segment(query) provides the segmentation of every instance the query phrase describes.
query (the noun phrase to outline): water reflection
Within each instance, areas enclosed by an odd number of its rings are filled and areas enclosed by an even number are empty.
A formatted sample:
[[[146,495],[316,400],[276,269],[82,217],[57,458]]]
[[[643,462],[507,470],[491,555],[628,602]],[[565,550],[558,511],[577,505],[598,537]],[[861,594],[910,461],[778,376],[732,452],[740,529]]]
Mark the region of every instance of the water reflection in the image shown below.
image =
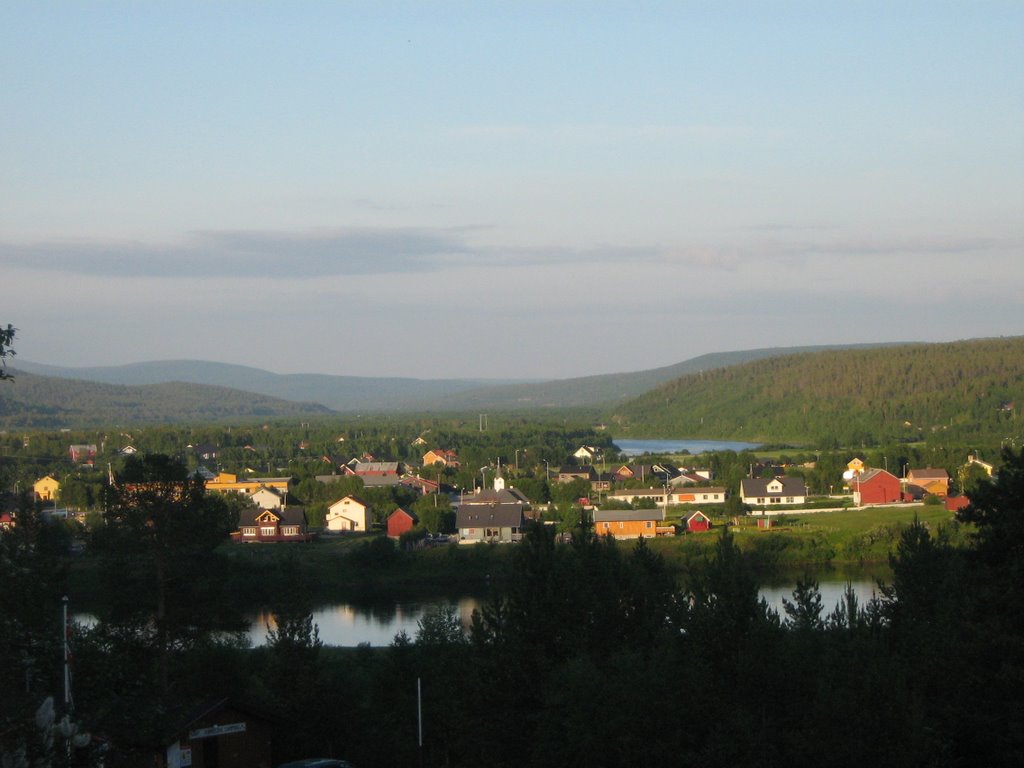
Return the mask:
[[[843,598],[848,583],[852,586],[854,593],[857,597],[858,605],[863,608],[870,600],[876,597],[881,597],[877,582],[872,579],[862,578],[848,581],[831,581],[819,583],[819,591],[821,596],[822,612],[822,619],[830,615]],[[770,607],[778,613],[780,617],[785,618],[783,599],[793,602],[793,592],[796,584],[788,583],[783,585],[765,586],[760,587],[760,593]]]
[[[313,612],[313,620],[318,625],[320,639],[325,645],[350,647],[365,643],[377,647],[390,645],[396,635],[404,630],[412,640],[416,635],[419,622],[427,610],[437,607],[453,608],[460,618],[463,628],[468,632],[473,610],[481,606],[482,600],[474,596],[465,596],[460,598],[443,598],[402,601],[391,601],[368,604],[340,603],[317,607]],[[861,575],[847,580],[834,578],[819,583],[823,609],[822,618],[830,615],[844,595],[847,583],[851,584],[861,606],[880,594],[876,578]],[[760,587],[760,594],[781,617],[785,617],[783,599],[791,601],[796,580],[787,580]],[[254,646],[265,645],[268,629],[275,629],[273,613],[262,610],[250,614],[249,640]]]
[[[365,643],[374,646],[385,646],[391,644],[396,634],[404,631],[411,638],[415,638],[419,622],[427,610],[437,607],[447,607],[455,610],[460,619],[464,629],[468,631],[473,610],[480,606],[480,600],[472,595],[459,598],[442,598],[411,601],[393,601],[368,604],[339,603],[319,607],[313,610],[313,622],[318,625],[320,639],[325,645],[340,646],[354,646]],[[249,640],[255,647],[266,643],[268,629],[275,629],[273,614],[265,609],[250,614]]]

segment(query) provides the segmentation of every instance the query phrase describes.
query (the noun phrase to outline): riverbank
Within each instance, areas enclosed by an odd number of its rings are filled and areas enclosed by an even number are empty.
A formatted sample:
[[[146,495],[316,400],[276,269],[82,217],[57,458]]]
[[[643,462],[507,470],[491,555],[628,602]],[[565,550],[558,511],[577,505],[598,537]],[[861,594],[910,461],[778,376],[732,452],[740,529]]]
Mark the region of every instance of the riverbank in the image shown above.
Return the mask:
[[[335,600],[372,601],[384,595],[400,599],[442,595],[485,594],[507,576],[515,545],[449,545],[432,549],[402,551],[391,541],[379,536],[325,538],[310,544],[270,545],[226,545],[219,550],[226,563],[224,590],[242,605],[266,605],[278,597],[283,587],[301,593],[313,604]],[[774,516],[771,530],[758,529],[756,517],[742,517],[732,527],[735,541],[764,581],[804,570],[861,569],[867,566],[886,566],[903,530],[916,516],[935,533],[941,528],[953,545],[967,545],[969,531],[941,506],[872,508]],[[661,557],[681,582],[712,557],[724,518],[708,532],[646,539],[647,546]],[[97,601],[101,592],[96,561],[87,555],[73,561],[68,589],[75,604],[88,605]],[[625,549],[636,545],[632,541],[618,542]]]

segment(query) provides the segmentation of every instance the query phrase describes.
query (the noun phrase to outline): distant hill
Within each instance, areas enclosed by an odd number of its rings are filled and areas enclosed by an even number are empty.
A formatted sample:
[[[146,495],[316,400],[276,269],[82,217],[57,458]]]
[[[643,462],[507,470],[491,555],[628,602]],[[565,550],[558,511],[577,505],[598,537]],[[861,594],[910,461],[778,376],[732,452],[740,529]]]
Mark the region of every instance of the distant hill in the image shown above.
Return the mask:
[[[471,379],[429,379],[341,376],[314,374],[278,374],[246,366],[192,360],[160,361],[118,366],[71,368],[32,363],[17,357],[18,369],[39,375],[123,385],[137,385],[180,382],[221,386],[288,400],[318,403],[337,412],[510,411],[526,411],[542,408],[571,408],[605,406],[634,398],[655,387],[689,373],[710,370],[764,358],[831,349],[870,348],[878,345],[779,347],[708,354],[668,366],[637,372],[597,375],[539,382]]]
[[[22,370],[8,368],[15,377],[15,382],[0,382],[0,426],[7,428],[50,428],[152,423],[178,423],[322,416],[332,412],[322,405],[289,401],[222,387],[179,382],[126,386],[35,375]]]
[[[774,357],[680,377],[612,410],[608,417],[617,436],[739,439],[755,441],[829,441],[845,445],[872,444],[886,440],[911,439],[937,430],[970,438],[985,436],[998,440],[1007,435],[1021,437],[1020,407],[1024,407],[1024,336],[930,344],[912,344],[870,349],[843,349]]]
[[[318,403],[334,411],[351,412],[418,410],[426,401],[484,386],[487,380],[475,379],[440,379],[436,380],[390,377],[366,377],[311,374],[279,374],[247,366],[192,360],[158,361],[118,366],[71,368],[27,362],[19,357],[16,362],[20,370],[46,376],[124,385],[137,385],[179,382],[227,387],[287,400]],[[497,380],[494,385],[506,384],[508,380]]]
[[[636,372],[597,375],[541,382],[486,386],[467,390],[423,403],[425,410],[477,410],[514,411],[541,408],[575,408],[599,405],[606,407],[634,398],[664,383],[674,380],[687,374],[713,370],[751,361],[788,355],[839,349],[865,349],[888,346],[884,344],[865,344],[861,345],[828,345],[793,347],[777,347],[707,354],[668,366]]]

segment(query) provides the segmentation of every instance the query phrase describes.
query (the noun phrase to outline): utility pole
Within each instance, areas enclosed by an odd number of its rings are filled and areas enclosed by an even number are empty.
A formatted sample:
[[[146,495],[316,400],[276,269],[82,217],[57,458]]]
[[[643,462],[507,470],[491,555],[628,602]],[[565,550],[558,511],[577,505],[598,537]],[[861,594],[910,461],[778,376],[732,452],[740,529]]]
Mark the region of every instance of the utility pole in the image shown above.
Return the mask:
[[[423,729],[422,706],[421,683],[421,678],[417,677],[417,695],[418,743],[419,763],[421,767],[424,763],[423,746]]]

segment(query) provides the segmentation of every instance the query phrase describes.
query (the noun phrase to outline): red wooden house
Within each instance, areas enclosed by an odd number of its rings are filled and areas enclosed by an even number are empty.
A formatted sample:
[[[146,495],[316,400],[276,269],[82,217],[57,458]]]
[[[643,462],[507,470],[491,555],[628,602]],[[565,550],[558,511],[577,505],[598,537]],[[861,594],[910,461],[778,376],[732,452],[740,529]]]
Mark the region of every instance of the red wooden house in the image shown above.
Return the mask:
[[[389,515],[386,522],[387,528],[387,536],[391,538],[398,538],[404,533],[413,529],[419,522],[418,516],[413,512],[398,507]]]
[[[267,715],[258,714],[234,704],[226,699],[206,702],[179,716],[169,712],[167,722],[167,733],[159,744],[147,745],[153,751],[144,764],[164,768],[250,768],[254,766],[270,766],[273,754],[272,736],[275,724]]]
[[[883,469],[869,469],[852,478],[849,482],[853,492],[855,506],[861,506],[871,504],[887,504],[902,501],[900,482],[897,477]]]
[[[711,526],[710,518],[705,514],[699,510],[688,516],[686,523],[688,532],[704,532],[710,530]]]

